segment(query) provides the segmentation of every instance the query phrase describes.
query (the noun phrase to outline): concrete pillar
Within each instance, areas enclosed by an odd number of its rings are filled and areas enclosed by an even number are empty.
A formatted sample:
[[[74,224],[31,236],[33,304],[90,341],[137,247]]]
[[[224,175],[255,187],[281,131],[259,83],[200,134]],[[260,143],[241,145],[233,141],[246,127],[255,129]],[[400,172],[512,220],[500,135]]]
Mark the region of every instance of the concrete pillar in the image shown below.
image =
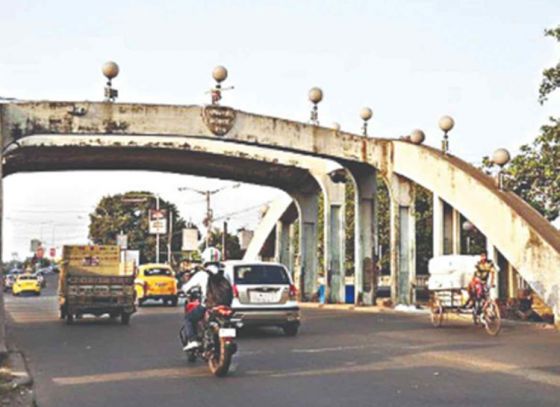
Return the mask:
[[[355,294],[354,299],[356,304],[371,305],[375,304],[375,298],[377,286],[377,259],[378,237],[377,214],[377,203],[376,199],[377,189],[377,183],[376,170],[370,167],[362,169],[351,169],[350,172],[354,184],[355,192],[355,218],[354,216],[355,230],[354,242],[355,250],[354,280]]]
[[[325,297],[327,302],[336,303],[341,303],[345,302],[345,272],[344,265],[345,243],[345,215],[344,211],[345,203],[345,184],[341,182],[336,183],[331,180],[330,176],[326,175],[320,178],[320,184],[323,190],[324,198],[324,254],[325,276]]]
[[[3,216],[3,181],[2,164],[3,160],[2,156],[2,152],[4,145],[4,135],[2,131],[4,127],[2,122],[3,112],[1,111],[2,107],[0,105],[0,264],[2,264],[3,238],[2,234]],[[0,278],[0,361],[7,353],[5,328],[6,319],[5,315],[4,296],[3,278]]]
[[[390,182],[391,197],[390,214],[391,275],[391,298],[394,304],[404,304],[409,305],[415,303],[416,260],[415,201],[415,192],[414,185],[409,181],[401,177],[393,175]]]
[[[276,225],[275,230],[276,234],[275,245],[275,261],[284,265],[289,268],[290,266],[290,224],[281,220],[279,220]]]
[[[444,253],[444,202],[438,195],[434,193],[433,196],[433,253],[434,257],[443,255]]]
[[[499,298],[500,293],[499,290],[500,275],[503,271],[498,269],[499,266],[498,261],[498,252],[496,248],[492,242],[487,237],[487,245],[486,249],[488,254],[488,259],[492,260],[497,270],[495,277],[494,285],[495,287],[491,289],[491,294],[493,298]]]
[[[451,250],[452,254],[458,255],[461,254],[461,228],[462,230],[461,217],[460,212],[453,208],[452,207],[451,214],[451,224],[452,222],[451,231],[451,246],[452,244]]]
[[[292,274],[292,279],[293,277],[295,282],[295,269],[296,261],[295,256],[296,252],[295,243],[295,225],[293,222],[289,227],[289,236],[288,267],[289,269]]]
[[[461,218],[460,213],[440,198],[437,194],[433,194],[433,250],[434,256],[437,256],[461,253]]]
[[[309,301],[317,291],[318,287],[317,236],[318,203],[319,193],[303,193],[297,192],[292,195],[299,209],[299,245],[300,267],[296,274],[296,285],[300,293],[300,298],[304,301]]]

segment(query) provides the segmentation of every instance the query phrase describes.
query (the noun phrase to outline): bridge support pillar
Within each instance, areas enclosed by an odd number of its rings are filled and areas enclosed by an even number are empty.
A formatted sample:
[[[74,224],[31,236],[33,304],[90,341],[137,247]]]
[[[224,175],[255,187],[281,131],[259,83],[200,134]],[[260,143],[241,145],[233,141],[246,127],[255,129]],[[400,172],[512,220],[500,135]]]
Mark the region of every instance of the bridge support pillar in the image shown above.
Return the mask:
[[[355,226],[354,239],[354,301],[356,305],[374,305],[377,285],[377,259],[378,237],[377,212],[377,171],[371,167],[365,168],[349,169],[354,184],[355,194],[355,209],[354,222]]]
[[[299,208],[299,254],[300,258],[299,265],[299,269],[295,274],[295,283],[300,293],[301,301],[310,301],[317,291],[318,285],[317,280],[318,276],[317,257],[317,236],[318,203],[319,193],[305,193],[295,192],[292,195]]]
[[[290,231],[291,225],[290,223],[279,220],[276,225],[275,254],[275,261],[282,264],[291,269],[290,266]]]
[[[438,256],[452,254],[461,254],[461,217],[459,212],[444,201],[437,195],[437,194],[433,194],[433,252],[434,256]]]
[[[391,176],[390,235],[391,257],[391,298],[394,304],[414,304],[416,300],[415,290],[416,270],[415,190],[412,182],[400,176],[395,175]]]
[[[4,302],[4,281],[3,277],[0,281],[0,360],[4,359],[5,355],[7,354],[6,337],[6,333],[5,328],[6,318]],[[0,264],[2,264],[2,251],[3,239],[1,231],[2,231],[3,209],[3,187],[2,160],[2,152],[0,149]],[[4,146],[4,141],[2,136],[1,127],[1,116],[0,119],[0,146]]]
[[[488,238],[486,242],[486,250],[488,254],[488,259],[492,261],[496,267],[499,267],[498,263],[499,259],[498,252],[496,248],[493,243]],[[505,272],[505,270],[498,270],[495,275],[495,279],[494,283],[495,287],[491,288],[491,294],[493,298],[499,298],[500,292],[499,292],[501,273]]]
[[[344,266],[345,254],[345,184],[342,182],[334,182],[329,175],[324,175],[320,181],[323,189],[324,199],[324,256],[325,278],[325,296],[326,302],[337,303],[345,302],[345,270]]]

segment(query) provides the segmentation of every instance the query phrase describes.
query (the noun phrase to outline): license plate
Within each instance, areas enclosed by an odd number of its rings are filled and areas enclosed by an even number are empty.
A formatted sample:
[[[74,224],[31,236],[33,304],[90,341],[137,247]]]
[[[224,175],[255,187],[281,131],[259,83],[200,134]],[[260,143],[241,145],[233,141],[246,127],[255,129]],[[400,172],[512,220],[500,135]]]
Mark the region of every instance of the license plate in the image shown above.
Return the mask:
[[[231,338],[236,337],[236,329],[234,328],[220,328],[219,331],[219,336],[222,337],[226,337]]]
[[[277,297],[276,293],[275,293],[274,293],[252,292],[250,296],[251,302],[258,303],[272,303],[277,302]]]

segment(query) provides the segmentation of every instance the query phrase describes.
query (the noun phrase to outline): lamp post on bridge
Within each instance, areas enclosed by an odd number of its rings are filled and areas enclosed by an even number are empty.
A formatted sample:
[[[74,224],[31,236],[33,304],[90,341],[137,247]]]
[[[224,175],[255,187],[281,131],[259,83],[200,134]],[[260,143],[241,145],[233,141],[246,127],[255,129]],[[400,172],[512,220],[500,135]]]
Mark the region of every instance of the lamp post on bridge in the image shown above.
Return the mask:
[[[442,117],[439,121],[439,125],[440,129],[444,132],[444,137],[442,141],[442,151],[444,155],[447,155],[449,151],[449,145],[448,132],[452,130],[454,126],[454,121],[452,117],[446,115]]]
[[[310,122],[314,125],[319,125],[318,114],[318,104],[322,101],[323,97],[323,91],[318,87],[314,87],[310,89],[308,94],[308,98],[313,105],[310,116]]]
[[[503,148],[500,148],[495,151],[492,158],[492,162],[500,167],[498,174],[498,187],[500,190],[504,190],[504,179],[503,168],[510,160],[510,155],[509,151]]]
[[[118,64],[112,61],[107,61],[102,67],[102,72],[104,76],[108,79],[105,89],[104,88],[105,101],[110,102],[114,102],[118,96],[118,90],[113,88],[112,87],[112,79],[118,76],[120,70]]]
[[[363,121],[362,130],[362,132],[363,136],[367,137],[368,135],[368,121],[372,118],[373,114],[373,112],[371,108],[367,107],[363,107],[360,111],[360,116]]]

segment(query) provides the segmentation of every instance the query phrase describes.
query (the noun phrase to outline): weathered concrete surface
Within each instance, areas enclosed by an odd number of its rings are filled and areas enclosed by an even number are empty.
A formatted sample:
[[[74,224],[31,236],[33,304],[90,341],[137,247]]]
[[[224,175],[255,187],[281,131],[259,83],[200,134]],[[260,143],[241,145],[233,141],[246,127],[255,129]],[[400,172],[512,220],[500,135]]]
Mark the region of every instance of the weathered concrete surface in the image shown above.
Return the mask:
[[[497,190],[493,182],[471,166],[453,156],[444,156],[430,148],[395,140],[372,139],[315,126],[237,111],[232,129],[223,137],[215,137],[204,123],[202,108],[197,106],[178,106],[90,103],[33,102],[1,105],[1,127],[4,145],[32,134],[63,134],[67,133],[98,134],[120,134],[155,135],[161,140],[160,147],[164,147],[164,136],[186,136],[224,140],[313,155],[338,160],[367,163],[377,168],[386,179],[390,179],[393,173],[403,176],[433,191],[472,221],[496,246],[507,259],[556,312],[560,316],[560,234],[545,220],[513,194]],[[12,166],[11,172],[19,171],[28,164],[24,160]],[[133,151],[134,145],[121,145],[123,155]],[[12,152],[8,152],[8,169]],[[115,161],[113,165],[118,168],[119,163]],[[159,154],[162,150],[152,149]]]
[[[393,145],[394,153],[394,171],[407,177],[413,181],[432,191],[436,191],[438,195],[470,220],[495,246],[530,285],[553,309],[557,318],[560,314],[560,233],[533,209],[513,193],[498,190],[492,179],[456,157],[442,155],[438,151],[424,147],[422,148],[403,142],[394,141]]]
[[[265,215],[261,220],[258,226],[254,231],[254,234],[244,255],[243,259],[248,261],[259,260],[259,256],[261,249],[272,232],[279,220],[293,203],[292,198],[287,195],[279,198],[274,201],[269,205]]]

